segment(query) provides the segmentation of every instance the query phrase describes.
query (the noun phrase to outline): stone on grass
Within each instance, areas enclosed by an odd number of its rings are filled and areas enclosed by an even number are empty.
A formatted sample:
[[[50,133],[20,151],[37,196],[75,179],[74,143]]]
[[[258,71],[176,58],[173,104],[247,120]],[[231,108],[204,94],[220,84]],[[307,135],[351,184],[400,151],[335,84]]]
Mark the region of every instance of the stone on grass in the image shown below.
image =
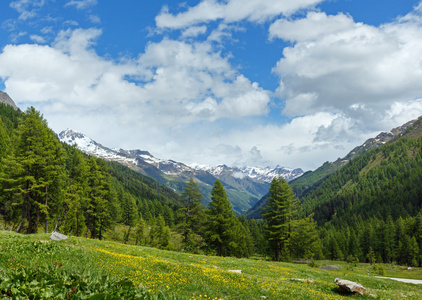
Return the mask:
[[[59,241],[62,240],[69,238],[68,237],[64,235],[54,231],[54,233],[53,231],[50,237],[51,240]]]
[[[236,273],[241,274],[242,271],[240,270],[228,270],[228,272]]]
[[[321,266],[320,269],[341,269],[337,266],[331,265],[327,265],[325,266]]]
[[[340,290],[341,293],[356,294],[363,295],[366,291],[366,290],[361,284],[347,280],[336,278],[334,282],[339,286]]]

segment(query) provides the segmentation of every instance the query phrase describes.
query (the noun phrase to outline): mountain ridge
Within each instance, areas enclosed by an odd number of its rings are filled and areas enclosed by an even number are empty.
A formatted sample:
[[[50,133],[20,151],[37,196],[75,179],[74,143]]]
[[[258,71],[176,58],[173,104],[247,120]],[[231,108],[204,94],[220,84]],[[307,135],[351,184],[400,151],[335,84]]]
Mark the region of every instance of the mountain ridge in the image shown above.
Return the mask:
[[[387,132],[381,132],[376,137],[367,139],[363,144],[354,148],[344,157],[332,162],[326,162],[321,166],[315,170],[306,172],[299,177],[289,182],[290,185],[298,198],[300,198],[311,190],[316,188],[327,178],[332,174],[346,165],[352,160],[365,153],[373,149],[375,149],[388,143],[404,135],[418,122],[422,121],[422,115],[418,118],[407,122],[400,126],[394,128]],[[267,200],[268,194],[266,194],[251,208],[244,215],[249,218],[261,218],[260,210],[265,204]]]
[[[58,134],[60,140],[65,143],[70,144],[76,144],[79,149],[90,155],[100,157],[110,161],[116,161],[127,166],[140,173],[151,177],[168,186],[176,191],[181,192],[185,183],[192,177],[199,183],[205,198],[205,204],[210,200],[209,193],[216,179],[221,180],[225,186],[229,195],[232,199],[234,208],[237,213],[243,213],[259,200],[268,190],[269,184],[274,176],[283,176],[289,181],[299,176],[304,172],[300,169],[288,169],[278,166],[275,168],[262,168],[254,167],[234,168],[222,165],[216,167],[202,166],[191,166],[169,159],[167,160],[154,157],[150,152],[138,149],[133,150],[113,149],[106,147],[90,138],[84,134],[70,129],[66,129]]]

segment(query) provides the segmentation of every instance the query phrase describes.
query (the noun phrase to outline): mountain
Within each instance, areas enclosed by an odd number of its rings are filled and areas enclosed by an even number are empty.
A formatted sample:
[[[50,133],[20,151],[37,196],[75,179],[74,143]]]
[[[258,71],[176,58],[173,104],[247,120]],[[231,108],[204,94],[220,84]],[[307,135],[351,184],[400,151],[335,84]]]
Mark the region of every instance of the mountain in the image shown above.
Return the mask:
[[[357,218],[364,220],[374,217],[385,220],[390,215],[394,221],[400,217],[404,218],[415,215],[422,210],[422,119],[412,121],[407,129],[398,133],[394,139],[387,143],[363,154],[350,161],[346,166],[332,174],[317,187],[311,190],[301,198],[305,210],[315,212],[315,219],[321,224],[328,222],[346,224],[353,224]]]
[[[406,134],[406,136],[419,137],[419,128],[414,125],[419,123],[421,118],[413,120],[393,129],[389,132],[383,132],[379,134],[374,138],[370,138],[361,145],[356,147],[343,158],[339,158],[333,162],[326,162],[320,167],[313,171],[306,172],[301,176],[294,179],[289,183],[298,198],[301,198],[318,188],[328,177],[344,167],[352,160],[371,150],[376,149],[393,141],[401,137]],[[244,215],[249,218],[261,218],[261,208],[265,205],[268,195],[265,195],[250,209]]]
[[[0,103],[3,103],[8,105],[12,107],[16,110],[18,110],[18,108],[14,102],[9,96],[8,94],[0,91]]]
[[[258,168],[254,167],[234,168],[222,165],[216,167],[200,166],[191,166],[172,160],[164,160],[155,157],[147,151],[138,150],[111,149],[100,144],[88,137],[82,133],[68,129],[59,133],[59,137],[62,142],[69,144],[75,144],[83,151],[87,154],[103,158],[109,161],[116,161],[144,175],[149,176],[155,179],[160,183],[167,186],[180,193],[182,191],[185,184],[191,177],[195,179],[204,196],[204,205],[210,200],[210,192],[216,180],[219,179],[224,185],[231,201],[234,209],[236,213],[240,214],[245,212],[251,207],[264,195],[268,192],[269,184],[274,177],[280,175],[289,180],[296,178],[304,172],[300,169],[286,169],[278,166],[275,168]]]

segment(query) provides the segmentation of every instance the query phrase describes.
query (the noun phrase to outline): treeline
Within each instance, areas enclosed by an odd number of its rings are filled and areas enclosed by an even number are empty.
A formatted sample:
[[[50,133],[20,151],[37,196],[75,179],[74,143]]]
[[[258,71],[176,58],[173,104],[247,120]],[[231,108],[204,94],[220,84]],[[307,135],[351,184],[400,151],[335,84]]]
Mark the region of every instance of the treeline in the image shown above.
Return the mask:
[[[160,185],[156,182],[125,167],[96,158],[87,156],[75,148],[60,142],[40,113],[31,107],[26,112],[16,111],[6,105],[0,105],[0,214],[4,223],[3,227],[17,232],[36,233],[42,227],[46,233],[55,229],[68,234],[102,239],[106,231],[111,231],[117,223],[128,224],[132,218],[142,217],[147,221],[163,216],[167,226],[174,226],[174,213],[178,208],[179,196],[170,189]]]
[[[397,262],[395,263],[411,266],[421,266],[422,262],[422,211],[417,216],[404,219],[400,217],[394,221],[392,217],[388,216],[386,220],[376,218],[372,218],[364,221],[358,216],[353,226],[344,227],[328,224],[320,229],[324,255],[327,259],[338,260],[385,263]]]

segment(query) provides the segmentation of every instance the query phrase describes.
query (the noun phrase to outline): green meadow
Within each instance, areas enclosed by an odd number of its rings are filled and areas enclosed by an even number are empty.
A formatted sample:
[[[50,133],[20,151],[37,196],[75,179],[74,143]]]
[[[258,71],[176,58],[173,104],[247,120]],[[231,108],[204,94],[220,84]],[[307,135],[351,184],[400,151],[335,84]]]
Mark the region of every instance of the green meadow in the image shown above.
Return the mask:
[[[312,267],[306,263],[287,263],[266,261],[259,259],[240,259],[228,257],[218,257],[160,250],[152,248],[123,244],[115,242],[72,237],[61,241],[51,241],[48,234],[22,235],[7,231],[0,231],[0,298],[5,299],[347,299],[352,297],[362,299],[422,299],[422,285],[409,284],[381,278],[375,278],[379,273],[379,268],[366,264],[351,265],[344,262],[318,261],[318,265],[339,265],[339,270],[320,269],[316,266]],[[337,277],[361,283],[369,292],[363,296],[349,296],[340,294],[333,280]],[[418,268],[410,269],[394,265],[383,265],[386,276],[422,279],[422,271]],[[308,279],[308,281],[291,281],[292,278]],[[241,270],[241,274],[229,270]]]

